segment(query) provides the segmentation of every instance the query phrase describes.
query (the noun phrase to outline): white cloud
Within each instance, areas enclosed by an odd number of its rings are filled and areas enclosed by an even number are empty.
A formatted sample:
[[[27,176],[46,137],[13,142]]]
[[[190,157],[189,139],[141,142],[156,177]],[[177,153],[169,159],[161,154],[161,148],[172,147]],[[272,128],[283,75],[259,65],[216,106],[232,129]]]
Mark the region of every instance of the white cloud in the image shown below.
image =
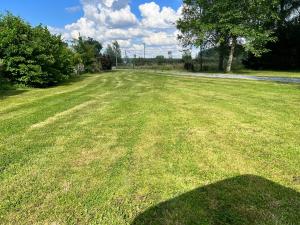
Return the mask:
[[[159,33],[154,33],[151,35],[143,38],[144,42],[148,45],[153,46],[165,46],[176,45],[178,42],[175,33],[171,33],[169,34],[165,32],[157,32]]]
[[[109,13],[108,19],[109,23],[115,26],[120,26],[122,27],[127,26],[134,25],[138,23],[138,21],[134,14],[131,11],[130,6],[126,6],[126,7],[119,10],[114,11]]]
[[[72,38],[69,33],[66,32],[65,29],[58,28],[49,26],[47,26],[48,30],[53,34],[57,34],[62,35],[62,38],[66,41],[71,40],[69,39],[73,39]]]
[[[175,10],[169,7],[161,7],[154,2],[146,3],[139,6],[141,17],[139,20],[132,12],[129,4],[129,0],[81,0],[82,9],[84,14],[80,19],[73,23],[66,25],[64,29],[51,28],[51,32],[56,33],[62,33],[65,39],[78,38],[79,34],[82,36],[95,38],[100,41],[105,45],[114,40],[118,40],[120,45],[123,50],[127,50],[129,56],[133,56],[135,54],[142,56],[144,47],[143,42],[147,45],[146,53],[148,57],[154,57],[159,54],[167,56],[168,51],[173,51],[173,56],[179,56],[182,54],[178,51],[181,49],[178,44],[175,24],[180,15],[181,9]]]
[[[80,11],[81,10],[81,6],[77,5],[75,6],[73,6],[65,8],[65,10],[69,13],[75,13]]]
[[[117,40],[120,46],[122,46],[122,48],[130,48],[128,47],[132,46],[131,40]]]
[[[70,34],[71,37],[75,39],[79,37],[79,35],[89,37],[95,37],[97,32],[95,26],[95,22],[87,19],[88,18],[82,17],[75,23],[68,25],[65,26],[66,31]]]
[[[143,18],[141,22],[144,27],[151,28],[170,28],[174,27],[176,22],[180,15],[179,14],[179,10],[178,12],[169,7],[164,7],[161,9],[159,5],[158,5],[154,2],[150,2],[152,3],[146,3],[139,6],[140,11]]]

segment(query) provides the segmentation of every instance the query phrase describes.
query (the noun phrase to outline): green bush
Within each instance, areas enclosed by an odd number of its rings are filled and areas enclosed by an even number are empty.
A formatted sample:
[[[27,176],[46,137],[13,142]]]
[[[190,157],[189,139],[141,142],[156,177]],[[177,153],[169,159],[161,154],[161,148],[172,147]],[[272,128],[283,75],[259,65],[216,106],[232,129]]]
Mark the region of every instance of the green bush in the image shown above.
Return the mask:
[[[113,63],[109,55],[102,55],[100,59],[101,60],[102,70],[107,71],[112,70],[112,67]]]
[[[0,73],[0,94],[1,92],[1,91],[6,90],[7,90],[11,89],[11,85],[12,86],[7,79],[3,78]]]
[[[84,72],[91,73],[95,73],[100,72],[101,68],[101,64],[100,60],[102,47],[102,44],[96,40],[91,38],[86,39],[80,36],[78,40],[74,40],[73,46],[72,46],[77,55],[80,59],[82,64],[84,67]]]
[[[3,16],[0,16],[0,56],[3,60],[3,73],[6,78],[15,83],[19,83],[36,87],[45,87],[54,85],[68,78],[74,72],[73,61],[74,54],[62,40],[60,36],[52,35],[47,28],[40,25],[36,27],[32,27],[20,18],[9,13]]]

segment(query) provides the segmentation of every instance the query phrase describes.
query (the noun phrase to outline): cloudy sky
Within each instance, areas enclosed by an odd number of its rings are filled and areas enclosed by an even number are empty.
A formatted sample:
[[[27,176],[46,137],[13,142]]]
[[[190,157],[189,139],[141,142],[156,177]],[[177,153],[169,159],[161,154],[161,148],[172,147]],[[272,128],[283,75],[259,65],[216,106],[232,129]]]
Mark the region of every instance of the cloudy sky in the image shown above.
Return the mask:
[[[143,55],[143,43],[147,45],[146,51],[147,57],[153,57],[157,55],[163,55],[167,56],[168,51],[173,51],[173,57],[181,57],[181,48],[178,43],[177,38],[177,32],[174,24],[180,15],[182,2],[181,0],[64,0],[45,0],[41,1],[33,0],[0,0],[0,11],[8,10],[22,17],[34,25],[41,23],[48,26],[53,33],[61,33],[66,40],[79,37],[78,35],[95,38],[105,44],[109,43],[114,40],[118,40],[124,53],[126,51],[129,56],[133,56],[135,53],[138,57]]]

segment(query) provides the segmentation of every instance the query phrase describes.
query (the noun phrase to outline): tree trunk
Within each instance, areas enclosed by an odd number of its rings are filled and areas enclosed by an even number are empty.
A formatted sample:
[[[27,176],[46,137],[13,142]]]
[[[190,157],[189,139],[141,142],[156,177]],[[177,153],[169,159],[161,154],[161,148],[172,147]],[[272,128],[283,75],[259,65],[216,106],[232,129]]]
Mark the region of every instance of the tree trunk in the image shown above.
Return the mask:
[[[232,38],[232,41],[230,49],[229,56],[227,64],[226,70],[227,74],[229,72],[231,72],[232,64],[235,50],[236,44],[236,38]]]
[[[218,70],[220,71],[224,71],[224,63],[225,47],[223,43],[219,46],[219,59]]]
[[[203,71],[203,48],[201,45],[200,50],[200,71]]]
[[[222,50],[220,50],[219,55],[219,61],[218,70],[220,71],[224,71],[224,51]]]

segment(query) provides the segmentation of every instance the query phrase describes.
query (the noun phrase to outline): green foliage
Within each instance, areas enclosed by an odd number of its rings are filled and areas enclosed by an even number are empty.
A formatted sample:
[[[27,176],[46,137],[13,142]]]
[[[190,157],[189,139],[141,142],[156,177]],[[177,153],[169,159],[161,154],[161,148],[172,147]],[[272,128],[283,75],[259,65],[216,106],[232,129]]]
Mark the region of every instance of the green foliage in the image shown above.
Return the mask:
[[[243,61],[246,68],[253,69],[265,69],[290,70],[300,70],[300,22],[299,25],[293,25],[282,27],[276,31],[276,36],[278,37],[278,41],[275,43],[268,43],[268,46],[271,52],[264,53],[261,57],[257,57],[253,54],[249,54],[247,59]]]
[[[101,56],[101,60],[102,70],[107,71],[111,70],[112,68],[112,61],[110,57],[110,56],[104,54],[104,55]]]
[[[100,71],[101,69],[100,56],[101,56],[102,44],[96,40],[92,39],[93,38],[84,39],[83,37],[79,37],[79,39],[74,41],[73,47],[76,53],[77,53],[76,58],[76,62],[79,64],[83,63],[84,67],[84,71],[90,73],[95,73]]]
[[[190,51],[184,51],[182,57],[182,59],[184,63],[188,63],[192,62],[192,56]]]
[[[124,61],[122,59],[120,46],[118,42],[116,41],[114,41],[111,45],[109,44],[106,49],[105,52],[106,56],[107,54],[112,61],[114,67],[115,65],[116,67],[116,63],[120,64]]]
[[[1,91],[8,90],[10,89],[12,85],[10,84],[8,80],[3,77],[2,76],[0,72],[0,94],[1,92]]]
[[[194,71],[194,66],[192,57],[191,52],[187,50],[188,51],[184,51],[182,56],[182,60],[184,63],[184,69],[190,71]]]
[[[279,0],[247,0],[243,1],[221,0],[215,0],[211,1],[203,0],[184,0],[184,5],[182,18],[178,21],[177,26],[182,34],[179,38],[185,46],[192,45],[198,46],[205,45],[210,47],[213,46],[220,46],[224,45],[228,47],[231,46],[230,56],[229,59],[231,59],[234,52],[234,48],[237,41],[242,39],[245,40],[244,46],[246,50],[251,52],[256,55],[260,55],[267,51],[265,44],[270,41],[275,41],[272,30],[269,25],[278,19],[277,9]]]
[[[66,44],[62,40],[60,36],[52,35],[47,28],[40,25],[36,27],[32,27],[20,18],[8,13],[5,15],[0,17],[0,56],[3,60],[4,75],[13,82],[20,83],[31,86],[44,87],[56,84],[68,78],[73,72],[73,54]]]
[[[166,61],[164,56],[163,55],[160,55],[156,56],[156,61],[158,65],[161,65]]]
[[[112,45],[109,44],[106,49],[105,52],[105,54],[109,56],[111,59],[115,59],[115,53],[113,48]]]
[[[272,25],[274,32],[277,39],[277,43],[271,42],[267,43],[267,48],[271,50],[260,57],[258,57],[253,54],[248,54],[248,59],[243,62],[247,68],[258,69],[279,69],[283,70],[300,69],[300,7],[300,1],[290,0],[280,0],[280,7],[278,7],[279,16],[280,20]]]

